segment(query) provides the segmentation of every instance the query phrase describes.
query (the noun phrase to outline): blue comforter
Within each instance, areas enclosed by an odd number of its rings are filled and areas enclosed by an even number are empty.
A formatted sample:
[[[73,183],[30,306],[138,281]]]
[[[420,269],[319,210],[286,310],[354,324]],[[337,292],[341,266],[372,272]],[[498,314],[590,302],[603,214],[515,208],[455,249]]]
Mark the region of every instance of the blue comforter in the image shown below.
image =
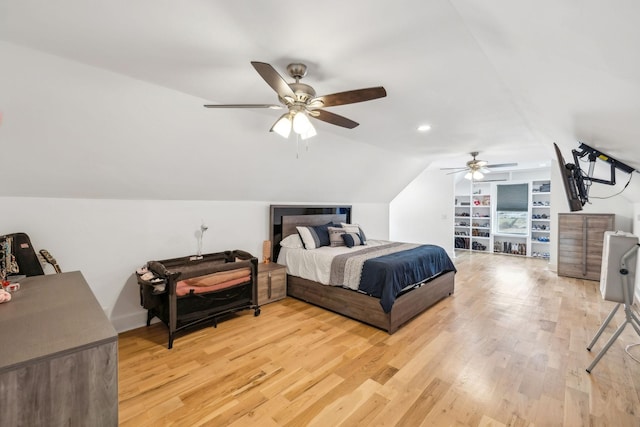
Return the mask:
[[[394,302],[402,290],[407,286],[417,284],[438,275],[451,271],[456,272],[455,266],[444,249],[435,245],[422,245],[414,248],[366,260],[364,263],[361,275],[359,290],[376,297],[380,298],[381,305],[385,313],[390,312]]]

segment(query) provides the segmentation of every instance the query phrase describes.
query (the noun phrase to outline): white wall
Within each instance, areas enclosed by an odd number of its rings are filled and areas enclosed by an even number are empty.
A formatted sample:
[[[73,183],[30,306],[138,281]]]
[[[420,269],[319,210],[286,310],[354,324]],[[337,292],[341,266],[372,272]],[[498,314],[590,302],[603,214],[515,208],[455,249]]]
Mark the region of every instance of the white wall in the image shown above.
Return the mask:
[[[212,102],[133,78],[0,41],[0,115],[0,146],[3,159],[28,159],[28,174],[23,161],[4,161],[2,171],[5,176],[14,177],[8,185],[0,186],[0,197],[26,197],[203,200],[285,200],[305,203],[311,200],[326,203],[336,200],[366,203],[387,203],[425,167],[426,159],[360,142],[358,132],[364,128],[379,126],[374,118],[356,129],[350,130],[317,121],[318,136],[300,143],[298,158],[295,138],[285,139],[269,130],[280,113],[267,109],[206,109],[203,104]],[[251,71],[247,60],[247,72],[252,82],[269,96],[269,88]]]
[[[144,325],[146,313],[140,306],[134,271],[149,260],[191,255],[197,251],[197,233],[203,220],[209,227],[203,238],[203,253],[237,249],[246,250],[261,259],[262,241],[269,239],[269,202],[171,201],[32,198],[0,197],[0,216],[0,234],[27,232],[35,249],[48,249],[57,260],[63,271],[81,270],[99,302],[118,331],[122,331]],[[382,238],[388,237],[388,205],[384,203],[353,204],[353,221],[360,223],[368,236]]]
[[[352,204],[352,222],[357,223],[361,225],[367,237],[375,239],[389,240],[389,205],[380,203],[360,203],[356,204]]]
[[[453,206],[454,194],[453,175],[447,175],[441,171],[425,170],[396,196],[389,205],[389,230],[390,240],[417,243],[425,243],[438,245],[444,248],[450,256],[454,257],[453,242]]]

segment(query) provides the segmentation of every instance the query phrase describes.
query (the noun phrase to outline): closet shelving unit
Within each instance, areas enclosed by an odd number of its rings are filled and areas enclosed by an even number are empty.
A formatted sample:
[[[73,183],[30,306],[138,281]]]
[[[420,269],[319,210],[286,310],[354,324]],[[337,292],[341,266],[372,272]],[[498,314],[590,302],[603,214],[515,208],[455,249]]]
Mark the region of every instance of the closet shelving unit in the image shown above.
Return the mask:
[[[478,251],[486,252],[491,250],[491,198],[490,194],[482,194],[482,188],[475,184],[473,188],[478,188],[472,196],[471,207],[471,250]]]
[[[502,182],[477,182],[470,183],[462,182],[456,187],[454,209],[454,250],[465,250],[533,257],[549,259],[550,247],[550,208],[551,192],[549,179],[536,179],[511,181],[515,183],[527,182],[529,186],[528,228],[525,234],[496,233],[496,216],[495,203],[496,186]]]
[[[467,194],[461,194],[456,196],[454,208],[454,248],[460,250],[467,250],[471,248],[471,243],[470,239],[471,233],[471,197]]]
[[[470,183],[468,191],[473,194],[459,192],[455,197],[454,212],[454,246],[456,250],[467,250],[488,252],[491,251],[491,215],[492,217],[490,187],[488,183],[476,183]]]
[[[551,221],[550,208],[550,202],[551,192],[549,180],[532,181],[530,206],[531,210],[530,215],[531,222],[530,227],[530,236],[531,248],[529,252],[531,256],[540,258],[549,259],[550,253],[550,225]]]

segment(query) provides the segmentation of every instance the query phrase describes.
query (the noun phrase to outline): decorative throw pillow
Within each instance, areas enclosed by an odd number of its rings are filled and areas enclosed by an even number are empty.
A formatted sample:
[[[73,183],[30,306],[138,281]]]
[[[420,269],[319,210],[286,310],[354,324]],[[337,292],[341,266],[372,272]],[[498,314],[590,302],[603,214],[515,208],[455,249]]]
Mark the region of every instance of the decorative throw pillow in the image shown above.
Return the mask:
[[[342,237],[346,246],[350,248],[354,246],[362,245],[364,244],[362,241],[361,236],[357,233],[343,233]]]
[[[291,234],[285,238],[280,242],[280,246],[288,248],[292,248],[296,249],[299,248],[303,248],[303,245],[299,234]]]
[[[313,228],[318,236],[320,240],[320,246],[329,246],[330,244],[328,228],[333,226],[335,225],[331,222],[328,223],[323,225],[313,226]]]
[[[328,227],[335,225],[331,222],[323,225],[313,226],[297,226],[296,228],[299,234],[305,249],[315,249],[324,246],[329,246],[330,242],[329,238]]]
[[[297,226],[296,228],[303,244],[304,249],[314,249],[319,247],[319,240],[315,232],[312,227],[302,226]]]
[[[330,242],[330,247],[346,246],[344,240],[341,236],[346,232],[344,228],[340,227],[328,227],[328,230]]]
[[[341,223],[342,228],[343,228],[349,233],[358,233],[364,246],[366,243],[366,236],[364,232],[361,227],[357,224],[353,224]]]

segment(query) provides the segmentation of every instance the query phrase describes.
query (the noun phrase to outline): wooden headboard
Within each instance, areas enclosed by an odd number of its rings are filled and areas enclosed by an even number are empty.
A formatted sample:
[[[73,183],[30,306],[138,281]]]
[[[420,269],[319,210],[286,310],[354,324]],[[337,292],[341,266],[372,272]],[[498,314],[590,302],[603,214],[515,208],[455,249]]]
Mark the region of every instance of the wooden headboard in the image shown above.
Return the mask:
[[[296,226],[305,225],[321,225],[330,222],[351,222],[351,205],[271,205],[270,210],[270,234],[272,261],[276,263],[280,248],[279,242],[285,237],[292,234],[297,233]]]

